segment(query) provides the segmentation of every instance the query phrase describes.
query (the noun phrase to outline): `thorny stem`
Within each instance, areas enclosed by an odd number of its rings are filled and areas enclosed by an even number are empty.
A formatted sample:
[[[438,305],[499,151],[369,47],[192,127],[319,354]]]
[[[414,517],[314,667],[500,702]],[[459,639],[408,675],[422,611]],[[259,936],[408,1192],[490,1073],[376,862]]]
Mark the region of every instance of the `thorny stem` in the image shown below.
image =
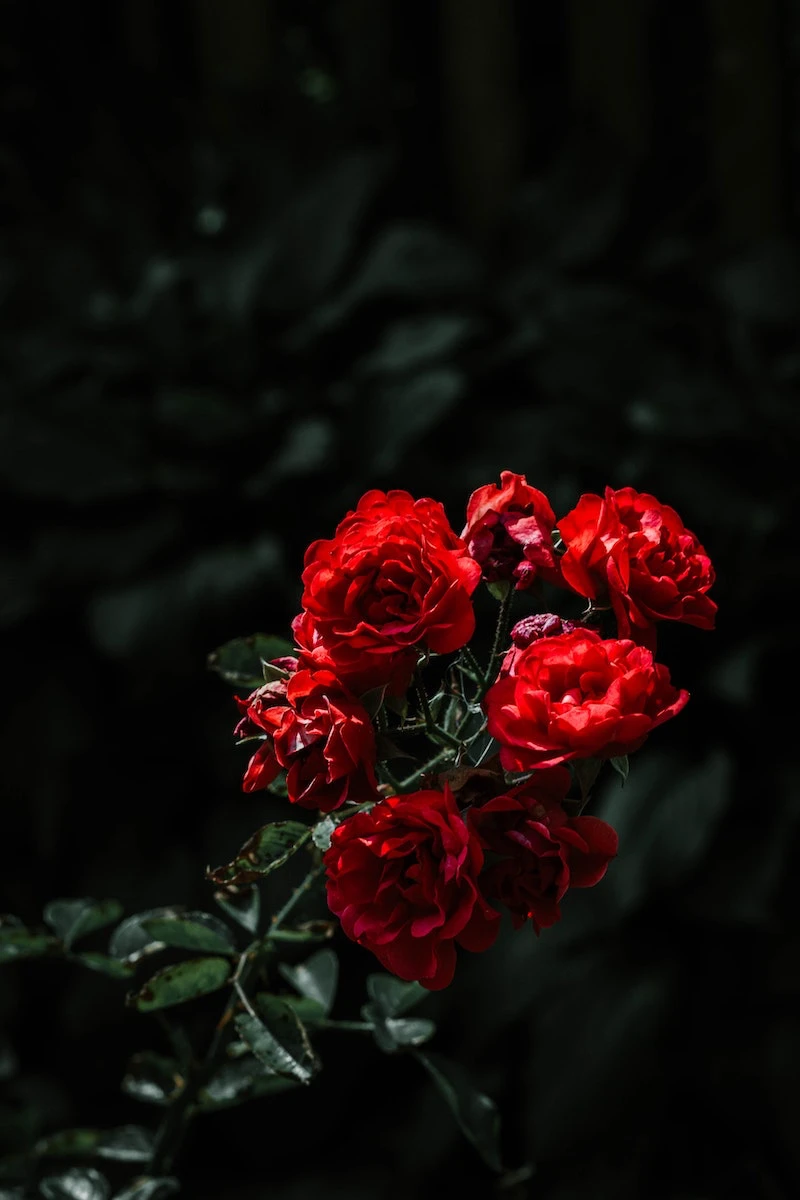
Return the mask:
[[[494,636],[492,648],[484,680],[477,697],[478,701],[482,700],[496,679],[496,660],[499,656],[503,645],[507,636],[514,593],[511,589],[501,602],[499,607],[497,623]]]
[[[434,720],[425,688],[418,669],[415,673],[415,684],[418,701],[424,717],[426,729],[433,739],[456,749],[460,748],[460,743],[457,738],[440,728]]]
[[[241,1003],[252,1015],[256,1015],[246,995],[246,984],[269,946],[270,938],[285,920],[322,871],[324,865],[320,863],[313,867],[272,920],[270,930],[260,942],[254,942],[240,955],[232,980],[232,989],[225,1008],[218,1022],[207,1053],[199,1065],[188,1064],[183,1088],[174,1102],[169,1106],[156,1136],[151,1171],[156,1176],[169,1172],[195,1107],[198,1094],[217,1067],[236,1008]]]

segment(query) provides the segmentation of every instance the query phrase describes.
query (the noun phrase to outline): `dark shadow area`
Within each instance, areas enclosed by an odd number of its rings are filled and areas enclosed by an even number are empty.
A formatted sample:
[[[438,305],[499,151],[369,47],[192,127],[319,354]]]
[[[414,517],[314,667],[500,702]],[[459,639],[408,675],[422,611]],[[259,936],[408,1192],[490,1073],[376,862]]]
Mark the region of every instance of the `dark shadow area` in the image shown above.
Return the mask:
[[[505,936],[485,956],[464,957],[453,987],[425,1002],[442,1050],[463,1063],[502,1109],[505,1162],[535,1173],[498,1190],[415,1062],[344,1035],[319,1041],[324,1068],[315,1086],[204,1117],[194,1124],[178,1170],[191,1200],[325,1200],[481,1195],[507,1200],[787,1200],[800,1194],[800,930],[795,882],[800,830],[794,761],[800,348],[797,107],[800,13],[790,0],[528,4],[520,0],[201,0],[47,3],[9,0],[0,41],[0,306],[0,486],[4,510],[0,597],[7,715],[0,731],[5,821],[0,907],[35,925],[52,896],[119,896],[128,912],[170,903],[212,907],[205,865],[224,861],[280,804],[239,790],[246,752],[234,748],[232,695],[205,667],[210,649],[256,629],[285,636],[298,607],[303,553],[373,486],[440,498],[458,532],[470,491],[510,468],[547,493],[560,517],[586,492],[631,485],[677,508],[717,566],[718,631],[666,628],[658,655],[693,696],[685,714],[651,738],[624,788],[608,779],[596,810],[620,830],[621,855],[599,888],[572,894],[557,928]],[[119,1090],[130,1054],[164,1042],[156,1021],[123,1008],[124,985],[53,961],[3,967],[0,1151],[16,1154],[61,1127],[154,1122],[157,1115]],[[340,935],[342,1017],[357,1013],[372,960]]]

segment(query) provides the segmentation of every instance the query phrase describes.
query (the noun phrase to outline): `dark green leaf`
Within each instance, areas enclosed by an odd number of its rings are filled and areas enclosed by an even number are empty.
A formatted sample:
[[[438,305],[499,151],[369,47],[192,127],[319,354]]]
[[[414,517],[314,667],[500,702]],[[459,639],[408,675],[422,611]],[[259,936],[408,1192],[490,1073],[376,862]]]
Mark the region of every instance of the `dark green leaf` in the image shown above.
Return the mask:
[[[114,1200],[163,1200],[179,1191],[180,1187],[179,1181],[173,1177],[161,1177],[157,1178],[140,1176],[129,1186],[115,1196]]]
[[[99,952],[88,951],[70,955],[70,960],[83,965],[90,969],[117,979],[125,979],[134,974],[135,968],[134,963],[110,957]]]
[[[237,884],[252,882],[267,875],[281,866],[311,838],[311,827],[293,821],[281,821],[264,826],[243,845],[235,859],[229,863],[207,873],[207,877],[217,884],[223,885],[232,883]]]
[[[374,1002],[380,1014],[385,1017],[395,1017],[407,1011],[430,993],[417,982],[407,982],[387,974],[371,974],[367,980],[367,990],[370,997]]]
[[[613,757],[609,760],[612,767],[620,776],[624,785],[629,775],[629,764],[628,755],[623,756]]]
[[[290,1006],[305,1026],[311,1027],[325,1020],[327,1014],[322,1004],[317,1001],[305,996],[284,995],[278,999]]]
[[[150,1163],[153,1154],[154,1142],[152,1132],[136,1125],[126,1125],[103,1134],[97,1144],[96,1153],[101,1157],[120,1161]]]
[[[23,1187],[17,1187],[13,1188],[0,1188],[0,1200],[25,1200],[25,1193]]]
[[[324,852],[330,848],[332,834],[336,826],[336,822],[328,815],[312,827],[312,841],[317,848]]]
[[[60,943],[55,937],[16,926],[6,926],[0,929],[0,964],[22,959],[38,957],[60,949]]]
[[[142,922],[142,927],[154,940],[162,942],[168,946],[221,954],[235,952],[235,946],[230,931],[224,923],[211,915],[200,911],[192,911],[171,916],[150,918]]]
[[[226,913],[249,933],[255,933],[258,928],[260,913],[261,898],[259,888],[255,885],[244,885],[240,888],[232,887],[219,890],[214,892],[214,899]]]
[[[386,689],[385,685],[370,690],[360,696],[360,702],[371,719],[375,718],[383,705]]]
[[[588,797],[602,767],[602,760],[594,758],[574,759],[571,763],[575,777],[580,787],[582,800],[585,801]]]
[[[275,636],[258,633],[248,637],[231,640],[208,655],[208,667],[217,673],[228,683],[237,688],[255,689],[261,686],[264,680],[262,664],[273,659],[293,655],[293,648],[291,644]]]
[[[48,903],[44,911],[44,919],[64,944],[65,948],[69,949],[74,941],[81,937],[116,921],[122,916],[123,908],[119,901],[111,899],[101,901],[86,898],[82,899],[57,899]]]
[[[208,1110],[231,1106],[257,1096],[281,1092],[296,1085],[298,1081],[273,1072],[247,1051],[247,1055],[224,1064],[214,1075],[202,1090],[199,1097],[201,1108]]]
[[[194,958],[165,968],[149,979],[138,992],[129,995],[128,1002],[143,1013],[176,1005],[220,989],[228,982],[231,972],[230,963],[222,957]]]
[[[320,1065],[310,1045],[304,1028],[291,1007],[273,998],[269,998],[270,1004],[266,1005],[269,1028],[263,1021],[249,1013],[238,1014],[235,1020],[237,1030],[255,1055],[264,1065],[277,1074],[295,1079],[307,1085]]]
[[[508,580],[488,582],[486,586],[491,595],[498,601],[503,602],[507,598],[511,585]]]
[[[42,1157],[81,1156],[93,1154],[102,1135],[102,1131],[88,1128],[78,1128],[60,1131],[39,1140],[35,1146],[35,1154]]]
[[[325,920],[311,920],[300,924],[296,929],[286,929],[282,927],[269,934],[270,940],[279,942],[298,943],[316,942],[328,940],[334,935],[337,927],[336,922]]]
[[[321,949],[303,963],[293,966],[286,964],[280,964],[279,971],[301,995],[320,1004],[326,1014],[330,1012],[335,997],[338,980],[338,958],[332,949]]]
[[[500,1173],[502,1169],[499,1145],[500,1119],[496,1105],[489,1097],[475,1089],[461,1066],[439,1055],[416,1051],[416,1056],[428,1071],[453,1112],[462,1131],[491,1169]]]
[[[122,1083],[122,1090],[128,1095],[140,1101],[163,1106],[169,1104],[179,1093],[182,1089],[184,1081],[178,1063],[170,1058],[151,1051],[146,1051],[132,1056]]]
[[[58,1175],[48,1176],[39,1183],[40,1191],[45,1200],[107,1200],[110,1195],[110,1187],[106,1178],[93,1168],[73,1168]]]
[[[179,910],[172,907],[161,907],[135,914],[125,919],[111,935],[108,952],[112,957],[134,962],[147,955],[163,948],[164,944],[153,938],[144,928],[144,922],[152,919],[173,918],[180,915]]]
[[[424,1044],[436,1033],[436,1025],[428,1019],[409,1019],[384,1017],[375,1004],[363,1006],[362,1015],[372,1026],[373,1035],[378,1046],[384,1053],[392,1053],[398,1050],[411,1048]]]

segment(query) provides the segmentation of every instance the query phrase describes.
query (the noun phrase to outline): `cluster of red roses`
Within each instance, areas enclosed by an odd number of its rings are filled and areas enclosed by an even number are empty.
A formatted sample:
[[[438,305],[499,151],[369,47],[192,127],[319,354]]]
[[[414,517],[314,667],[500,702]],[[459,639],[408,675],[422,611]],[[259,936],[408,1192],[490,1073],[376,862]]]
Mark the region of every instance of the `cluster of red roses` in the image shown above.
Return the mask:
[[[305,556],[303,609],[292,625],[298,655],[268,664],[268,682],[240,704],[239,736],[262,738],[246,770],[245,791],[267,787],[284,769],[289,802],[326,813],[342,810],[325,857],[329,904],[348,936],[368,948],[394,974],[436,990],[452,980],[457,946],[480,951],[493,943],[504,906],[517,928],[530,921],[537,932],[560,918],[559,904],[568,888],[597,884],[617,850],[617,834],[603,820],[579,814],[582,803],[569,800],[574,775],[564,763],[622,757],[639,748],[651,730],[683,709],[689,694],[672,686],[667,668],[654,661],[655,622],[673,620],[713,629],[716,606],[708,594],[715,577],[708,556],[674,510],[629,487],[584,497],[558,522],[546,497],[519,475],[503,471],[500,485],[486,485],[472,494],[461,538],[451,529],[441,504],[400,491],[370,491],[340,524],[333,538],[312,543]],[[472,596],[482,578],[506,608],[511,590],[537,596],[544,582],[589,600],[585,614],[571,621],[548,612],[520,619],[478,688],[495,756],[446,773],[413,776],[418,789],[403,793],[379,780],[379,745],[369,708],[398,713],[396,731],[420,728],[418,719],[407,725],[403,700],[421,660],[464,650],[476,630]],[[617,636],[605,638],[592,626],[604,609],[614,614]],[[451,734],[438,745],[454,744],[450,766],[461,767],[469,750]],[[427,711],[428,734],[438,736]]]

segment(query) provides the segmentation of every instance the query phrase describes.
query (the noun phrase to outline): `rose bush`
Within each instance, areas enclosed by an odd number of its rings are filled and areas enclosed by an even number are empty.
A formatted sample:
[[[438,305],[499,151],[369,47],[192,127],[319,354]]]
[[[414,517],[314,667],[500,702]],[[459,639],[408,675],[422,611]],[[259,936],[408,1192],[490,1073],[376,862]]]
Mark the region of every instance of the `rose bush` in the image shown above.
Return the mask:
[[[607,823],[592,816],[568,816],[562,805],[572,782],[571,774],[565,766],[541,769],[527,782],[470,807],[467,822],[477,834],[487,858],[487,866],[480,877],[480,884],[488,900],[501,904],[510,911],[514,927],[519,928],[530,920],[537,934],[560,919],[560,903],[569,887],[591,887],[602,878],[618,847],[617,833]]]
[[[375,734],[369,715],[359,701],[347,691],[330,671],[299,669],[287,679],[264,685],[245,700],[236,698],[244,718],[237,728],[240,738],[263,732],[265,738],[251,759],[244,777],[243,790],[250,791],[266,788],[285,768],[288,798],[293,804],[328,813],[348,802],[360,803],[377,798]]]
[[[500,485],[490,484],[473,491],[468,503],[465,527],[461,535],[474,559],[481,565],[483,579],[489,583],[512,581],[518,590],[528,589],[541,574],[552,578],[556,568],[552,534],[555,523],[555,515],[546,496],[528,484],[525,476],[503,470]]]
[[[368,812],[356,813],[334,830],[330,849],[324,854],[329,908],[337,915],[347,936],[369,949],[385,967],[404,980],[417,980],[430,990],[439,990],[452,982],[456,961],[456,944],[471,951],[483,951],[495,940],[500,915],[488,905],[477,883],[484,859],[479,840],[464,821],[449,787],[441,791],[430,789],[384,799]]]
[[[713,629],[717,605],[708,594],[716,576],[707,553],[694,534],[687,530],[675,510],[646,493],[640,493],[629,487],[616,490],[606,487],[604,498],[590,493],[581,497],[578,505],[557,524],[565,549],[560,565],[563,581],[584,597],[612,605],[620,637],[630,637],[653,649],[655,642],[654,623],[661,620],[678,621],[708,630]]]
[[[406,491],[369,491],[337,527],[333,539],[315,541],[306,552],[301,613],[292,627],[304,662],[330,667],[355,694],[386,685],[395,694],[404,691],[413,672],[419,648],[446,655],[468,643],[476,627],[471,596],[480,579],[480,567],[451,528],[441,504],[431,499],[414,500]]]
[[[506,771],[523,772],[580,758],[607,758],[625,755],[640,747],[650,731],[680,711],[688,700],[688,692],[673,688],[667,668],[654,662],[651,652],[628,639],[605,640],[589,629],[578,629],[555,637],[536,640],[519,652],[513,664],[513,672],[492,685],[485,698],[488,730],[501,746],[500,759]]]

